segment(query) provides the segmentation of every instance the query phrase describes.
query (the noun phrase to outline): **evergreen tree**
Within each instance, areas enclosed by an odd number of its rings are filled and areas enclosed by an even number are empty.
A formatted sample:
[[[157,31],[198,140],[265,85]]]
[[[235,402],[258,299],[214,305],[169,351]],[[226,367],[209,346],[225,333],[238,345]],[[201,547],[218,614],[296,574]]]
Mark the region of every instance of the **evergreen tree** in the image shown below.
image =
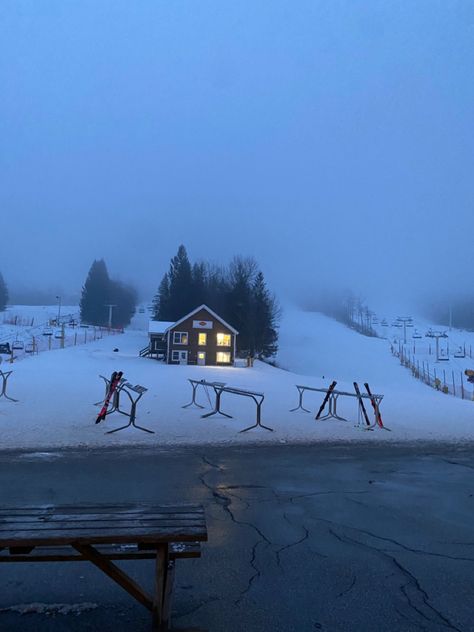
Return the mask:
[[[193,307],[197,307],[201,304],[208,304],[208,287],[206,271],[206,264],[203,262],[197,262],[192,267],[192,288],[191,292],[192,296]]]
[[[169,278],[168,273],[165,273],[160,284],[157,292],[153,300],[153,320],[158,320],[166,321],[171,320],[169,309],[169,299],[170,295]]]
[[[93,261],[82,291],[80,302],[80,311],[81,321],[85,323],[100,326],[106,326],[108,323],[108,310],[106,306],[109,302],[110,285],[110,281],[106,265],[103,259]]]
[[[275,297],[270,294],[266,286],[263,273],[259,271],[252,286],[252,292],[251,329],[250,352],[252,356],[267,358],[275,355],[278,349],[277,344],[278,335],[277,330],[277,323],[279,312]]]
[[[1,273],[0,274],[0,312],[5,310],[8,302],[9,296],[8,289],[3,277]]]
[[[229,281],[230,289],[227,300],[227,309],[224,318],[239,331],[238,342],[239,349],[249,350],[252,336],[251,325],[252,295],[252,288],[257,268],[255,260],[250,258],[235,257],[232,261],[229,268]]]
[[[191,265],[184,245],[180,245],[176,256],[172,258],[170,266],[169,277],[169,295],[168,312],[171,320],[177,320],[194,308],[192,292],[192,274]]]

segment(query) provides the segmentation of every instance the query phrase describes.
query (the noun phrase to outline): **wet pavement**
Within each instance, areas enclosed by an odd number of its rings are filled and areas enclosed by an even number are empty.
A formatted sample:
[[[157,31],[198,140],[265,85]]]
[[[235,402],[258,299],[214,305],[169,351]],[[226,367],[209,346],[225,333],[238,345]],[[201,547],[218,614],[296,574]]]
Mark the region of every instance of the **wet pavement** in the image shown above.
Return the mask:
[[[385,632],[474,630],[472,586],[474,581],[474,447],[458,448],[438,445],[374,446],[328,445],[227,448],[206,447],[168,450],[115,450],[26,453],[0,453],[0,500],[3,505],[142,501],[202,503],[206,509],[209,537],[200,560],[178,560],[173,624],[178,628],[194,626],[218,632],[264,631]],[[0,564],[0,631],[5,632],[149,631],[150,614],[104,575],[88,564],[48,564]],[[18,613],[11,607],[30,603],[74,605],[70,614]],[[123,566],[151,591],[152,585],[152,562],[127,562]]]

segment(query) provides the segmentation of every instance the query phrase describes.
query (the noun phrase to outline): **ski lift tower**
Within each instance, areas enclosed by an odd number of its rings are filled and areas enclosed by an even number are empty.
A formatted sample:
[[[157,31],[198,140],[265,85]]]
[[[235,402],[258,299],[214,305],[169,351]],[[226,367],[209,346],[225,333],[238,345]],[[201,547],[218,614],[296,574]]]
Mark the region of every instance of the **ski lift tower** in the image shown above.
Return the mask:
[[[399,322],[399,326],[403,326],[404,336],[404,344],[407,344],[406,328],[409,327],[413,327],[413,321],[412,317],[404,316],[402,317],[398,317],[397,320],[398,324]]]
[[[436,331],[430,330],[427,332],[426,337],[433,338],[436,340],[436,362],[440,362],[439,349],[439,339],[442,338],[448,338],[448,336],[446,332]],[[446,359],[448,358],[444,358],[442,359]]]

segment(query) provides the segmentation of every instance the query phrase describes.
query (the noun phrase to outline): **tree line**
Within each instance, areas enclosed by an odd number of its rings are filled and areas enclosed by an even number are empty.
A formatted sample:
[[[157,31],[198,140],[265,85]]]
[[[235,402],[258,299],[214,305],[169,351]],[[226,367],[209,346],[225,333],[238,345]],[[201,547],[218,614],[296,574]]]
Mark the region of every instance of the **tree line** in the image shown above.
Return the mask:
[[[169,270],[164,274],[153,302],[153,319],[174,322],[202,304],[208,306],[240,332],[237,338],[238,350],[247,352],[253,357],[269,358],[277,352],[279,308],[275,295],[268,290],[263,274],[253,258],[234,257],[227,266],[218,266],[205,261],[199,261],[191,264],[185,246],[181,244],[176,254],[171,260]]]
[[[98,326],[107,326],[109,322],[109,305],[113,305],[112,312],[112,327],[116,328],[123,327],[129,324],[135,312],[137,300],[135,288],[110,278],[105,261],[101,259],[93,261],[82,290],[80,302],[80,312],[81,322]]]

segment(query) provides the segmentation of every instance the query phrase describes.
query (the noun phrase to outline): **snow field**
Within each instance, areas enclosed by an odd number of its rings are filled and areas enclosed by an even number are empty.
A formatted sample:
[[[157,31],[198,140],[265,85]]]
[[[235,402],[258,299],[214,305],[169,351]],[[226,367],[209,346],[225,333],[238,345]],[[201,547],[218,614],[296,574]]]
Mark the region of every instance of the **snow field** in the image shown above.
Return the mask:
[[[148,320],[141,315],[124,334],[106,338],[81,346],[51,351],[2,367],[14,370],[9,382],[8,394],[20,400],[17,404],[0,399],[1,448],[22,448],[44,450],[49,448],[139,445],[158,446],[210,443],[227,444],[273,442],[361,441],[471,441],[474,421],[474,402],[459,400],[435,391],[414,379],[389,352],[386,340],[367,338],[320,314],[287,309],[282,320],[278,360],[281,370],[257,361],[253,368],[170,366],[151,360],[138,357],[138,351],[147,344],[147,334],[141,328]],[[357,429],[357,401],[353,398],[339,398],[337,411],[350,421],[314,421],[314,415],[322,400],[322,393],[306,393],[304,403],[314,414],[288,411],[297,405],[296,384],[325,388],[334,378],[338,381],[337,388],[353,392],[352,381],[369,382],[373,392],[385,394],[381,409],[384,422],[391,432],[376,429],[371,432]],[[137,405],[137,423],[154,431],[153,436],[132,428],[107,436],[105,432],[128,422],[124,416],[115,413],[98,426],[94,422],[99,409],[93,405],[103,397],[104,385],[98,374],[109,376],[115,370],[122,370],[131,384],[140,384],[149,389]],[[265,393],[261,422],[273,428],[274,432],[258,429],[240,435],[239,431],[255,422],[255,403],[247,398],[223,394],[221,409],[233,415],[233,419],[216,417],[203,420],[200,415],[210,410],[206,393],[200,386],[199,401],[207,410],[181,408],[191,400],[191,388],[187,378],[225,381],[230,385]],[[372,414],[371,405],[367,402],[368,413]]]

